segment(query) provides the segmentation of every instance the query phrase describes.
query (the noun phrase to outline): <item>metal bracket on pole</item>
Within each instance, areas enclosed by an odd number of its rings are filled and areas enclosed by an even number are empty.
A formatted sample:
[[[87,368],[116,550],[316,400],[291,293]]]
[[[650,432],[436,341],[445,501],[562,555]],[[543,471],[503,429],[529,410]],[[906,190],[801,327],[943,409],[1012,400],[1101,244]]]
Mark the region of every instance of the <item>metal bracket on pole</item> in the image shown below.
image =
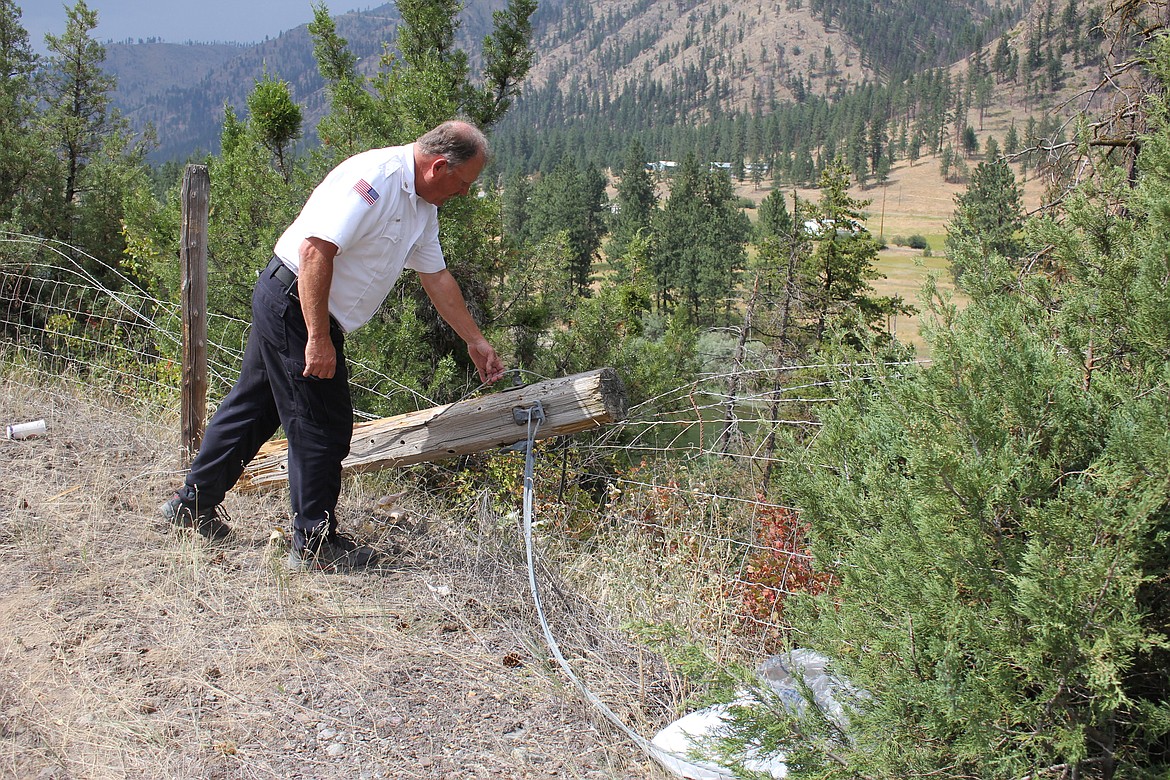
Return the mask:
[[[523,426],[534,420],[539,423],[543,423],[545,419],[545,415],[542,403],[538,400],[528,407],[513,407],[512,411],[514,422],[518,425]]]

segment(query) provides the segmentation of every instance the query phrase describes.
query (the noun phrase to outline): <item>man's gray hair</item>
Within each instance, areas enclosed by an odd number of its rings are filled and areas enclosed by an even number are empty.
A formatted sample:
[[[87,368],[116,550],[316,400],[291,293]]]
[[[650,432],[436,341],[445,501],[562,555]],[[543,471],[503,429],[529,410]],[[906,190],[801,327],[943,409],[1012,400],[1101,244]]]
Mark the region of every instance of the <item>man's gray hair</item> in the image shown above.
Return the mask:
[[[416,143],[424,154],[442,156],[451,167],[458,167],[480,154],[486,159],[489,152],[488,141],[483,132],[469,122],[458,120],[452,120],[440,124],[417,139]]]

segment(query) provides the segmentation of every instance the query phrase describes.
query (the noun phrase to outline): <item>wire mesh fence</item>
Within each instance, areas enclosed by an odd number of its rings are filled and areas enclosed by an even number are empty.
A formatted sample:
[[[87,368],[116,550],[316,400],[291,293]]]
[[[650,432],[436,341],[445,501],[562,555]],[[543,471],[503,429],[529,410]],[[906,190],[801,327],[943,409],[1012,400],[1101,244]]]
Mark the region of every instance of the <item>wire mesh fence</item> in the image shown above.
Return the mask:
[[[62,242],[0,230],[0,245],[8,250],[0,255],[0,340],[10,360],[22,360],[24,371],[54,377],[68,375],[120,393],[160,412],[175,409],[179,393],[182,344],[181,304],[176,300],[159,298],[117,268]],[[241,319],[208,312],[208,402],[212,409],[236,381],[250,325]],[[365,397],[392,400],[397,407],[427,408],[437,402],[367,364],[350,360],[351,384]],[[378,415],[360,408],[355,414],[364,419],[373,419]]]
[[[813,567],[804,527],[795,508],[767,499],[767,471],[787,458],[777,452],[766,434],[782,426],[815,431],[817,424],[809,408],[830,402],[835,378],[823,379],[833,366],[738,367],[734,394],[728,395],[729,374],[709,374],[631,408],[627,420],[592,438],[541,446],[539,521],[575,551],[563,558],[571,566],[624,545],[628,560],[642,560],[651,568],[625,583],[617,575],[609,586],[618,590],[637,580],[647,589],[690,589],[687,598],[709,601],[688,613],[706,615],[695,631],[734,630],[765,643],[783,630],[783,603],[788,594],[821,590],[827,582]],[[0,231],[0,245],[8,245],[0,261],[0,361],[29,384],[68,381],[87,389],[133,400],[133,407],[160,420],[174,418],[178,406],[182,344],[179,302],[158,297],[120,270],[63,243]],[[249,327],[245,321],[213,314],[208,317],[209,406],[222,398],[236,377]],[[408,394],[416,409],[438,404],[368,366],[351,361],[351,380],[369,399]],[[848,366],[850,378],[865,379],[871,366]],[[573,468],[568,467],[567,447],[573,448]],[[643,597],[631,591],[625,597],[632,603]],[[369,419],[378,415],[359,410],[357,416]]]

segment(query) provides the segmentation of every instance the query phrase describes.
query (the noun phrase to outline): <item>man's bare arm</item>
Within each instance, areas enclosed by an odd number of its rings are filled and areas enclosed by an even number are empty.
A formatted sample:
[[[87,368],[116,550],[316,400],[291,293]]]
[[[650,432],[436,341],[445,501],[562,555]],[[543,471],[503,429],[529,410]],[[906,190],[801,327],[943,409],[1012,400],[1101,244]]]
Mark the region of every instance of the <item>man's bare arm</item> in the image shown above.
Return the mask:
[[[330,325],[328,303],[333,273],[334,258],[338,250],[336,244],[317,238],[308,238],[301,244],[298,292],[302,311],[308,332],[308,340],[306,348],[304,376],[325,379],[333,378],[336,371],[337,355],[330,337]]]
[[[482,334],[468,310],[457,281],[447,269],[434,273],[418,273],[424,289],[442,317],[467,344],[469,354],[477,368],[482,382],[496,382],[504,375],[505,367],[494,349]]]

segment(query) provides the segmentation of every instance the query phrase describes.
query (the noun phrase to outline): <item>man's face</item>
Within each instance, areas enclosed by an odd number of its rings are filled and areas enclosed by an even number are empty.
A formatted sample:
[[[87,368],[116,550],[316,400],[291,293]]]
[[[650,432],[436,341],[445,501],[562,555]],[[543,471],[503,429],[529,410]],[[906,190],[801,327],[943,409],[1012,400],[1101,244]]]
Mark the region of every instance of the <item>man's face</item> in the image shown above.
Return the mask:
[[[444,158],[440,157],[431,162],[422,178],[422,182],[416,187],[419,197],[439,207],[453,196],[466,195],[482,171],[485,161],[482,154],[459,166],[451,166]]]

